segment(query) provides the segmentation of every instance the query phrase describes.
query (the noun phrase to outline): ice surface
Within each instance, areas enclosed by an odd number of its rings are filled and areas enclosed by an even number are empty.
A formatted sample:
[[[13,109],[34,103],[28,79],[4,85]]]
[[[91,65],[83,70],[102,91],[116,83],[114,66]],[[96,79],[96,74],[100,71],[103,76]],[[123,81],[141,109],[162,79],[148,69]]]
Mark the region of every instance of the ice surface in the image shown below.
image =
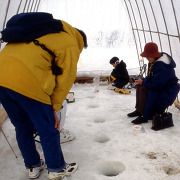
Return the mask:
[[[62,144],[62,148],[66,162],[77,162],[79,167],[76,173],[69,177],[67,177],[67,180],[148,180],[161,180],[170,174],[180,170],[180,133],[179,129],[180,123],[180,115],[179,110],[172,105],[168,110],[173,113],[174,127],[158,131],[151,130],[151,121],[142,125],[144,131],[141,132],[133,130],[131,122],[132,118],[127,117],[127,113],[128,113],[134,110],[135,98],[135,90],[131,89],[131,95],[120,95],[112,90],[107,90],[108,84],[100,82],[99,92],[95,92],[95,86],[92,84],[74,84],[71,90],[75,93],[75,102],[67,104],[67,111],[66,122],[64,128],[68,130],[76,136],[75,140],[67,143]],[[2,128],[18,157],[19,158],[15,158],[1,131],[0,134],[0,140],[1,144],[0,149],[0,179],[5,180],[5,179],[22,180],[28,179],[27,171],[24,166],[22,157],[17,146],[14,129],[9,120],[6,120]],[[180,179],[180,173],[167,177],[167,180],[176,180]],[[47,179],[47,171],[45,168],[40,176],[39,180]],[[42,152],[41,146],[37,143],[38,152]]]

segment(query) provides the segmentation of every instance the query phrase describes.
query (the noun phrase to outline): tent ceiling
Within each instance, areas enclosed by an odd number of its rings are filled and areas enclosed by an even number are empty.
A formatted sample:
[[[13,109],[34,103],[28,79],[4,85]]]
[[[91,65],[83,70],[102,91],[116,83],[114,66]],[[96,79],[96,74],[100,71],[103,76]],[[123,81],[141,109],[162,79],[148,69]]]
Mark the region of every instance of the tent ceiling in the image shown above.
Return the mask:
[[[180,1],[178,0],[121,0],[121,4],[125,9],[127,13],[126,13],[129,18],[129,22],[131,26],[137,53],[138,60],[140,60],[139,55],[142,51],[145,44],[147,42],[153,41],[159,45],[161,51],[164,51],[172,55],[175,60],[177,64],[176,70],[178,73],[179,78],[180,76],[180,28]],[[54,0],[10,0],[2,0],[0,3],[1,16],[0,21],[0,29],[2,30],[5,26],[6,21],[15,14],[23,12],[31,12],[38,11],[39,7],[40,7],[45,3],[49,2],[51,3],[56,1]],[[70,0],[66,0],[67,4],[71,4]],[[83,0],[78,0],[78,2],[84,4]],[[87,4],[91,1],[87,0]],[[113,1],[107,1],[110,3]]]

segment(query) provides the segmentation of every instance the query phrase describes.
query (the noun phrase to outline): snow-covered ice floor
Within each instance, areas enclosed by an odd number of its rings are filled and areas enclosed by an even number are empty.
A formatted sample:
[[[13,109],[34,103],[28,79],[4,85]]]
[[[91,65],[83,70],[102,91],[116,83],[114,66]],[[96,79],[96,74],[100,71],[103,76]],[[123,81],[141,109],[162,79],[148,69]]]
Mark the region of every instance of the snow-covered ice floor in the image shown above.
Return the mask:
[[[62,144],[62,148],[66,162],[77,162],[79,167],[76,173],[71,176],[63,179],[72,180],[164,180],[180,180],[180,174],[180,166],[180,111],[172,105],[168,110],[173,113],[174,127],[158,131],[151,130],[152,123],[150,120],[148,123],[142,124],[143,130],[139,132],[132,129],[133,126],[131,122],[132,118],[127,117],[127,113],[134,111],[135,99],[135,89],[131,89],[131,95],[121,95],[111,90],[107,90],[107,83],[100,83],[99,92],[95,92],[95,88],[93,84],[74,84],[71,91],[75,92],[75,103],[69,103],[67,107],[67,114],[65,128],[75,135],[76,139],[70,142]],[[1,131],[0,134],[0,180],[24,180],[28,179],[27,171],[24,167],[23,161],[19,150],[17,146],[14,129],[8,118],[3,124],[2,128],[18,157],[16,159]],[[47,171],[45,168],[38,179],[40,180],[47,179]],[[42,151],[39,143],[37,143],[37,147],[40,153]]]

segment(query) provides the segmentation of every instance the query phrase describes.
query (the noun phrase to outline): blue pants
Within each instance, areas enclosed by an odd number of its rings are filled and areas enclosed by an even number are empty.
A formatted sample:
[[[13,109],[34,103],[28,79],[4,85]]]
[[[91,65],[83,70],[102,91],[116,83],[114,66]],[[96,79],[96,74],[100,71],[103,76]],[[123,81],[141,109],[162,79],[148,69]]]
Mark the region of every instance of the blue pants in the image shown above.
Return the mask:
[[[0,86],[0,100],[10,119],[15,128],[18,145],[24,159],[24,163],[27,168],[40,166],[40,158],[39,154],[36,149],[35,141],[33,135],[35,127],[40,137],[41,143],[43,150],[48,170],[56,172],[61,171],[66,165],[62,152],[60,144],[60,136],[59,131],[55,129],[55,119],[51,105],[48,105],[29,98],[9,89]]]

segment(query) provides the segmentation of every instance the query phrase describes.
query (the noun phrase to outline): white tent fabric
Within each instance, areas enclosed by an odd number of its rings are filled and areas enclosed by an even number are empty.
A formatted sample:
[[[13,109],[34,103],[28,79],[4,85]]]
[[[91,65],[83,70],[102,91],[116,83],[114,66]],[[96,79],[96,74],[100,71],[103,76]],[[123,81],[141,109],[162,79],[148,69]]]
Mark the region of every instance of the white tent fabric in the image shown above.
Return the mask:
[[[131,0],[133,1],[125,0],[85,0],[87,1],[79,0],[32,0],[0,0],[0,10],[1,14],[0,19],[0,30],[3,30],[7,21],[14,15],[18,13],[39,11],[52,13],[55,18],[63,20],[80,29],[86,32],[88,39],[88,49],[83,51],[79,59],[77,76],[85,76],[108,75],[112,68],[109,63],[110,58],[116,56],[125,61],[130,75],[138,75],[140,70],[144,63],[147,64],[146,60],[142,59],[139,55],[143,50],[145,43],[152,41],[158,44],[160,50],[169,53],[174,59],[177,66],[175,70],[178,77],[180,77],[180,29],[180,11],[179,13],[180,3],[178,0]],[[0,49],[4,47],[5,43],[0,43]]]
[[[135,75],[139,74],[140,67],[147,61],[139,56],[143,49],[145,43],[152,41],[158,44],[160,50],[168,53],[172,56],[176,63],[176,75],[180,78],[180,0],[0,0],[0,31],[4,29],[7,21],[15,14],[25,12],[47,12],[52,13],[55,18],[63,20],[80,29],[87,33],[89,48],[83,51],[79,59],[77,76],[89,76],[94,77],[98,75],[107,76],[113,67],[109,64],[110,57],[117,56],[125,61],[130,75]],[[144,180],[157,179],[165,179],[167,174],[169,179],[180,179],[179,170],[179,127],[179,110],[171,108],[174,117],[175,127],[167,131],[155,133],[150,130],[150,122],[142,126],[147,131],[138,134],[130,129],[130,121],[125,115],[134,108],[135,95],[135,91],[132,91],[132,96],[120,96],[107,90],[106,85],[102,84],[100,88],[100,93],[95,93],[92,85],[85,84],[85,86],[78,85],[74,85],[73,89],[77,94],[76,100],[79,100],[77,105],[72,104],[68,110],[70,117],[74,119],[72,124],[70,119],[66,125],[78,137],[75,145],[70,144],[71,149],[65,148],[69,145],[63,145],[67,159],[70,160],[75,157],[79,163],[81,168],[71,179],[95,179],[99,180],[104,179],[119,179],[120,175],[111,178],[112,172],[108,172],[107,178],[100,174],[109,170],[106,161],[102,161],[99,166],[106,169],[96,169],[94,165],[91,171],[85,171],[91,167],[93,161],[100,157],[112,158],[114,162],[119,155],[119,150],[123,156],[122,159],[126,164],[127,169],[123,175],[124,179]],[[4,177],[9,177],[15,179],[27,179],[24,170],[24,166],[15,139],[14,130],[8,119],[5,126],[8,130],[8,137],[12,137],[11,142],[18,152],[19,159],[13,159],[8,146],[2,145],[1,150],[2,155],[1,162],[6,162],[5,166],[1,163],[2,166],[1,171]],[[99,140],[105,140],[103,139],[110,136],[112,140],[108,146],[110,150],[106,150],[106,146]],[[44,171],[40,179],[45,179],[47,175]],[[0,42],[0,51],[6,43]],[[101,145],[98,144],[94,145],[92,141],[99,141]],[[8,154],[12,161],[7,161],[6,156]],[[158,159],[155,164],[153,160],[157,155]],[[83,160],[88,158],[90,163],[88,164]],[[4,142],[4,137],[0,135],[1,142]],[[79,147],[84,146],[83,151],[79,151]],[[118,164],[112,163],[112,167],[117,167]],[[101,134],[105,129],[108,134]],[[94,173],[90,173],[97,170],[102,172]],[[13,173],[8,173],[10,168]],[[90,149],[88,145],[93,145]],[[94,152],[98,153],[94,157]],[[127,154],[129,159],[125,159]],[[162,169],[168,172],[162,172]],[[117,172],[113,169],[113,173]],[[101,107],[99,112],[98,107]],[[180,94],[178,98],[180,101]]]

